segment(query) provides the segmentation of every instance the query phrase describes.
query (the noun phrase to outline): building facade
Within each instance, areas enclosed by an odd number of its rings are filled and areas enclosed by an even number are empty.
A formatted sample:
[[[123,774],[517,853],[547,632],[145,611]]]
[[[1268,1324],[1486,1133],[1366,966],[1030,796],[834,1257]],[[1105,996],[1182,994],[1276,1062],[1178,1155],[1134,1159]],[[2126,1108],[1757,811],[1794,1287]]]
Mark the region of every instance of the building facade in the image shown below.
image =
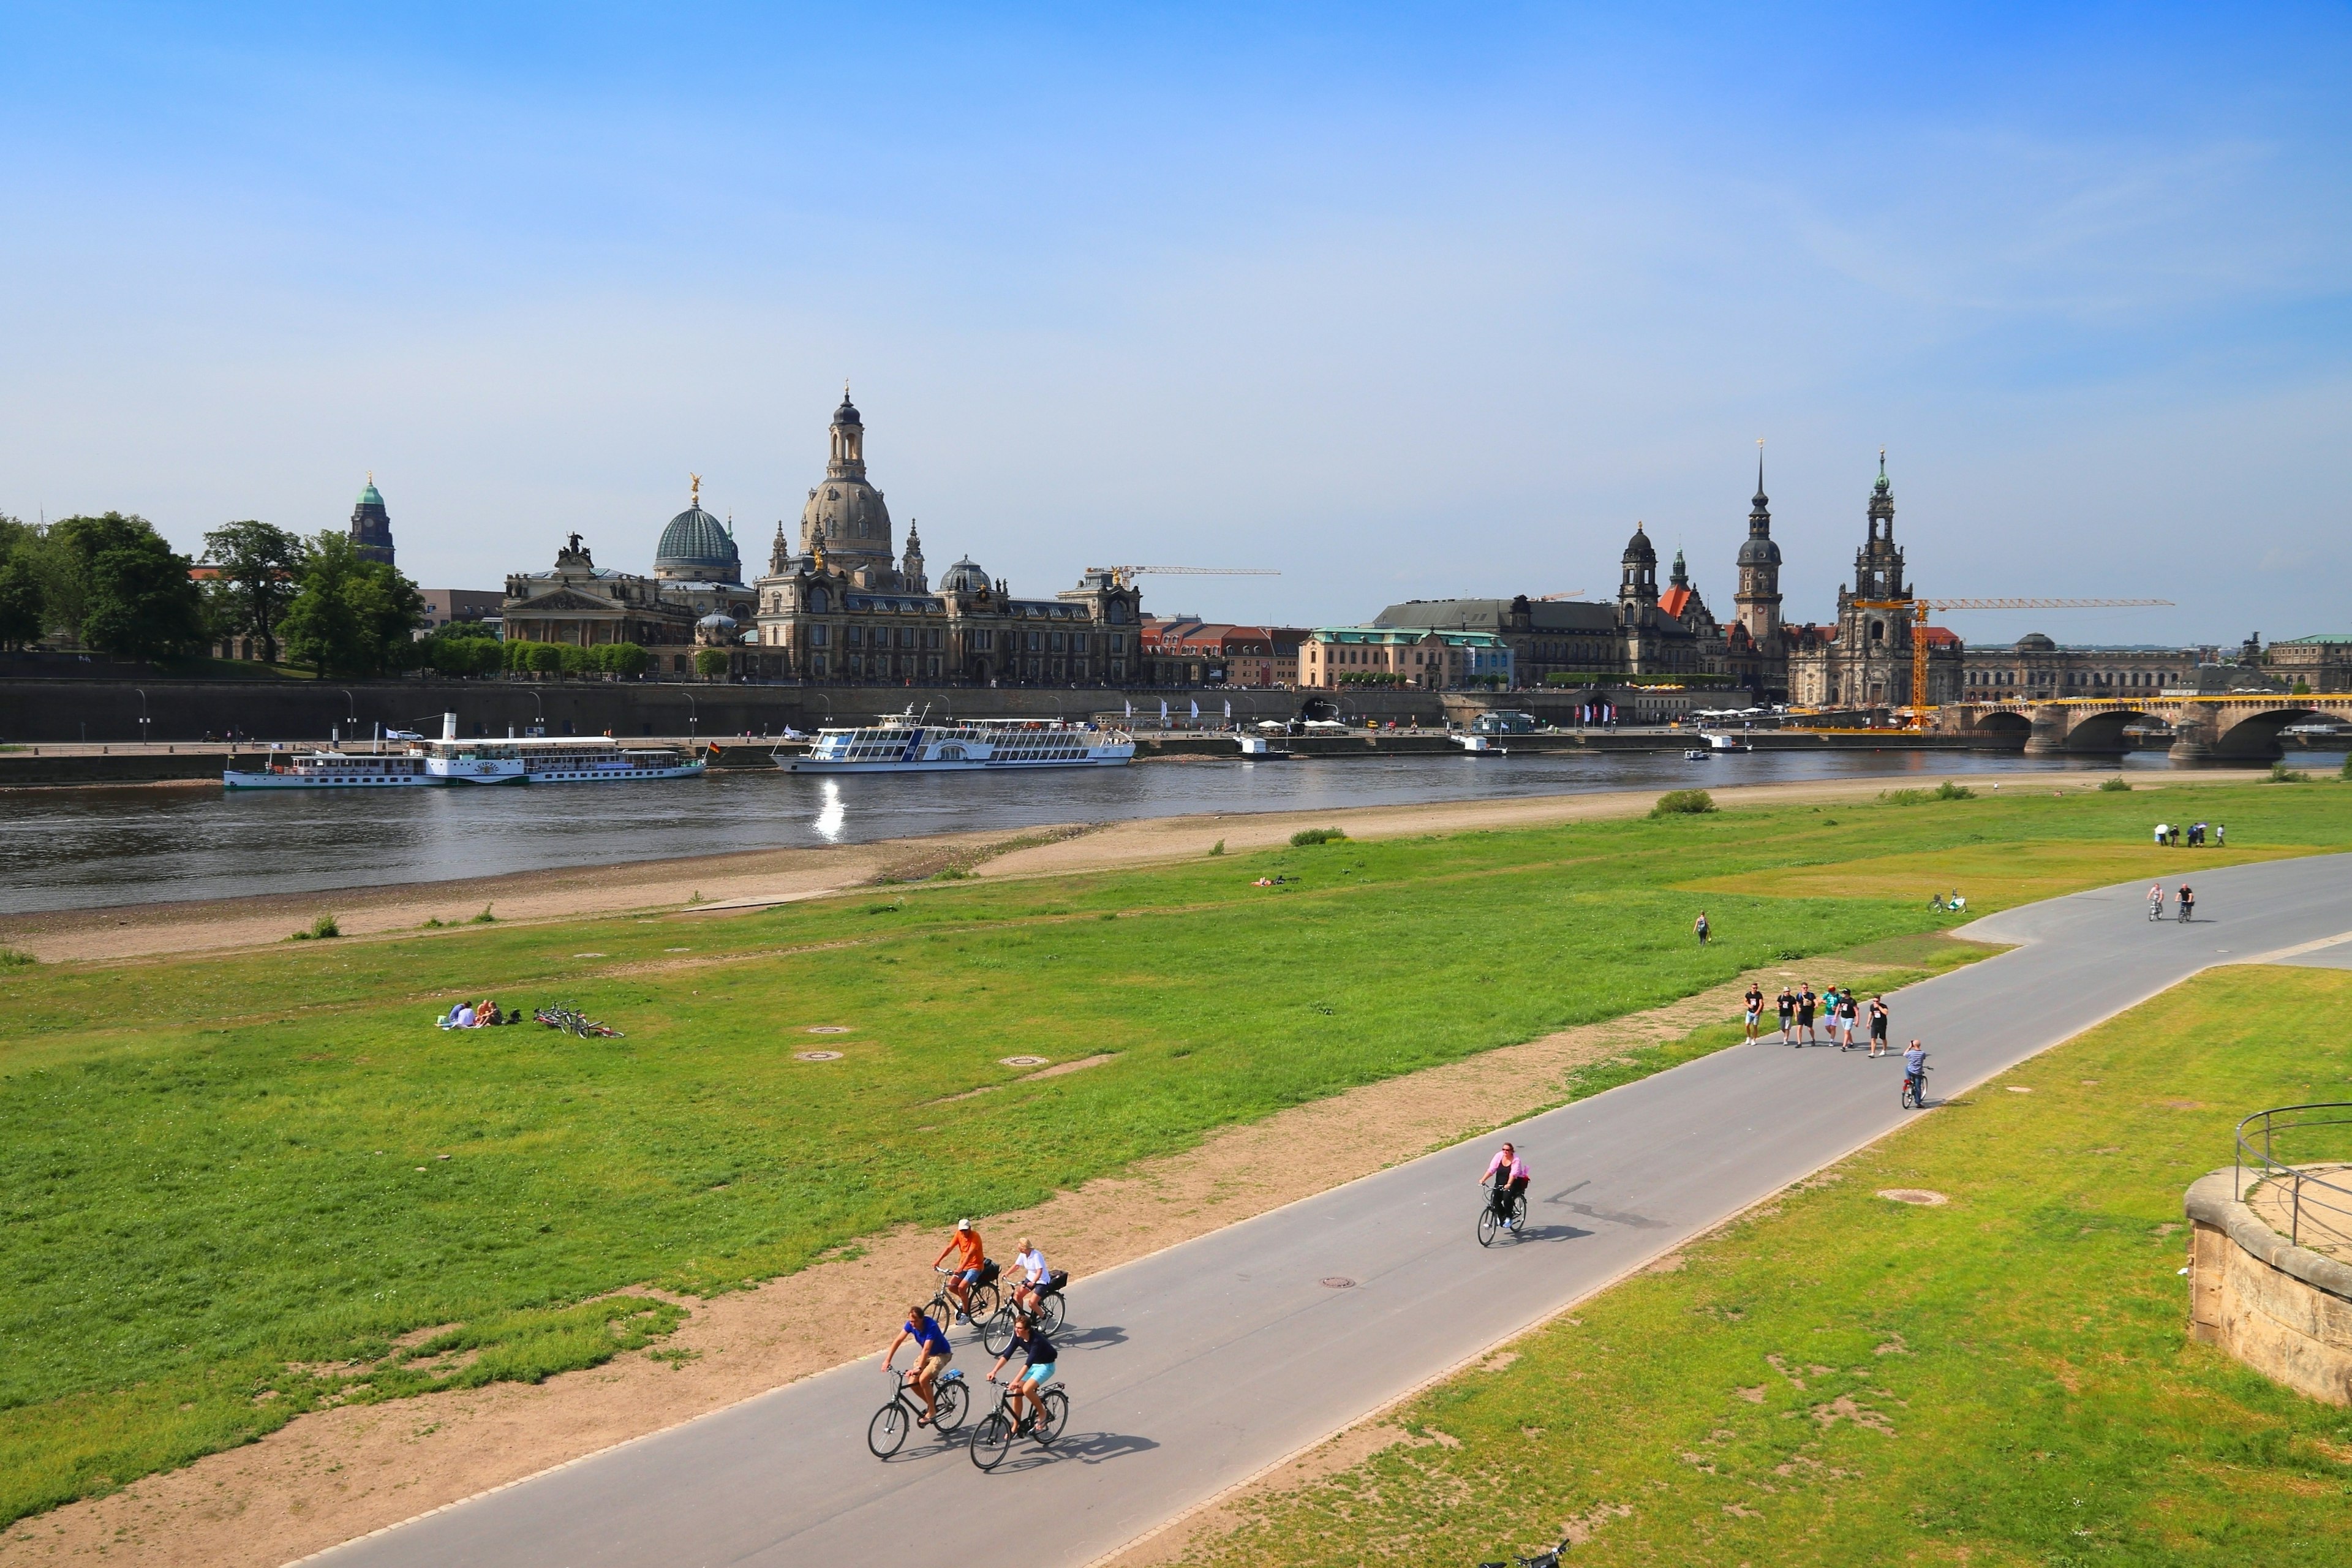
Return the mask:
[[[648,650],[656,674],[690,674],[695,647],[711,645],[710,630],[698,626],[714,615],[740,626],[751,621],[756,601],[752,590],[741,582],[731,530],[699,506],[699,477],[692,480],[689,507],[668,521],[656,544],[654,574],[641,575],[597,566],[580,533],[571,533],[549,571],[510,574],[500,607],[503,633],[508,641],[559,643],[582,646],[634,642]]]
[[[733,671],[740,678],[904,683],[1104,685],[1136,679],[1142,625],[1139,592],[1110,571],[1087,570],[1076,586],[1047,598],[1020,596],[967,556],[947,568],[935,590],[929,584],[919,534],[911,522],[905,550],[898,553],[885,498],[867,478],[862,416],[845,394],[831,422],[829,457],[823,482],[809,490],[795,546],[779,524],[766,572],[752,585],[754,605],[746,631],[734,649]]]
[[[1787,639],[1787,690],[1791,703],[1816,708],[1859,710],[1906,706],[1912,698],[1915,607],[1905,572],[1904,552],[1895,541],[1895,504],[1882,449],[1879,472],[1866,506],[1866,538],[1856,555],[1853,581],[1839,588],[1836,622],[1828,628],[1802,627]],[[1931,705],[1957,701],[1962,689],[1963,644],[1948,630],[1929,626],[1924,644],[1928,664],[1926,699]],[[1759,471],[1759,510],[1763,508]]]
[[[1328,689],[1357,685],[1446,691],[1481,684],[1507,688],[1513,684],[1514,649],[1505,638],[1491,632],[1432,630],[1376,626],[1317,628],[1309,633],[1299,648],[1299,688]]]
[[[2167,690],[2196,690],[2200,668],[2215,663],[2219,649],[2060,645],[2044,634],[2032,633],[2010,645],[1969,648],[1963,657],[1962,701],[2026,701],[2092,697],[2155,698]]]
[[[2266,658],[2267,668],[2293,688],[2297,680],[2310,693],[2338,693],[2352,691],[2352,635],[2323,634],[2271,643]]]

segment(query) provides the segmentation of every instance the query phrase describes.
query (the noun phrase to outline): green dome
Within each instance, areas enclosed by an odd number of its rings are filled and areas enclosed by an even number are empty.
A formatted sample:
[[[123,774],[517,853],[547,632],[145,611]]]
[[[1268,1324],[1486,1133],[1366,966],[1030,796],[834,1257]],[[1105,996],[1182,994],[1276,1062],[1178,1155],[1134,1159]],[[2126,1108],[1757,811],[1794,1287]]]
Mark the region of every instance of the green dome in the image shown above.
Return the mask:
[[[371,478],[358,497],[357,506],[383,508],[385,503]]]
[[[727,583],[740,581],[740,556],[731,535],[720,521],[696,504],[672,518],[660,534],[654,563],[655,574],[670,579]]]

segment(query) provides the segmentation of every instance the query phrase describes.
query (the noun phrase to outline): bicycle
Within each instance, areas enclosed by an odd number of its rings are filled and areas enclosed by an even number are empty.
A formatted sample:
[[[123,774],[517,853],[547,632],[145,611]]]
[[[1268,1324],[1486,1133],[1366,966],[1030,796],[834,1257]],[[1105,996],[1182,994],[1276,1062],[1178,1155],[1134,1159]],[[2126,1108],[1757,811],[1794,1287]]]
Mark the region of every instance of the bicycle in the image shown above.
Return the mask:
[[[1906,1072],[1898,1103],[1905,1109],[1925,1109],[1925,1079],[1929,1069],[1923,1066],[1916,1074]]]
[[[1069,1279],[1066,1270],[1049,1270],[1045,1287],[1040,1290],[1037,1310],[1032,1315],[1033,1321],[1049,1338],[1059,1331],[1065,1321],[1066,1304],[1062,1292]],[[999,1310],[981,1325],[982,1342],[989,1355],[1004,1355],[1014,1340],[1013,1325],[1020,1310],[1011,1293],[1007,1293]]]
[[[983,1472],[992,1471],[1003,1459],[1020,1434],[1010,1410],[1011,1383],[1007,1383],[1001,1391],[997,1407],[974,1426],[970,1441],[970,1452],[973,1464]],[[1045,1414],[1042,1422],[1032,1426],[1027,1435],[1042,1447],[1050,1448],[1066,1426],[1069,1401],[1059,1382],[1048,1384],[1039,1394]]]
[[[1514,1194],[1505,1203],[1500,1192],[1493,1192],[1482,1206],[1476,1226],[1477,1241],[1482,1247],[1490,1247],[1507,1224],[1514,1237],[1523,1232],[1527,1212],[1527,1199],[1524,1192]]]
[[[898,1372],[898,1385],[890,1401],[877,1411],[869,1422],[867,1436],[868,1448],[878,1458],[887,1459],[897,1452],[924,1413],[919,1401],[911,1392],[911,1379],[906,1372]],[[935,1380],[932,1401],[939,1413],[934,1426],[942,1436],[961,1423],[968,1401],[968,1391],[961,1369],[949,1368]]]
[[[1564,1538],[1556,1548],[1532,1556],[1514,1555],[1511,1563],[1517,1568],[1558,1568],[1563,1555],[1570,1549],[1571,1540]],[[1511,1564],[1506,1564],[1498,1560],[1480,1563],[1478,1568],[1511,1568]]]
[[[949,1287],[950,1282],[963,1272],[961,1268],[936,1267],[934,1271],[943,1279],[929,1306],[935,1321],[950,1323],[966,1317],[975,1328],[999,1315],[1000,1300],[995,1282],[998,1277],[998,1266],[992,1261],[984,1262],[980,1278],[966,1293],[969,1308],[960,1308]]]

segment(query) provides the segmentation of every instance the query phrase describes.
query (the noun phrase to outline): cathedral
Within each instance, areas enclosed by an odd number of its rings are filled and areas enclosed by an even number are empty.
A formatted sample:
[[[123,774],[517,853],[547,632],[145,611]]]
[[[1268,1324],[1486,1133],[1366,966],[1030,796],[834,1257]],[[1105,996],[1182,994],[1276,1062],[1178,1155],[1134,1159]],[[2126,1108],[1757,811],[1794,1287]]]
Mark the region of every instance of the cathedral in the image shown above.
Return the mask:
[[[1102,685],[1139,677],[1139,592],[1111,571],[1088,571],[1076,587],[1045,598],[1017,595],[967,555],[945,569],[936,590],[930,584],[918,530],[910,523],[903,553],[894,551],[893,526],[883,495],[868,479],[864,452],[865,426],[846,391],[831,424],[829,458],[823,482],[810,489],[795,542],[778,525],[767,572],[755,582],[755,619],[734,661],[739,673],[752,678],[905,683]]]

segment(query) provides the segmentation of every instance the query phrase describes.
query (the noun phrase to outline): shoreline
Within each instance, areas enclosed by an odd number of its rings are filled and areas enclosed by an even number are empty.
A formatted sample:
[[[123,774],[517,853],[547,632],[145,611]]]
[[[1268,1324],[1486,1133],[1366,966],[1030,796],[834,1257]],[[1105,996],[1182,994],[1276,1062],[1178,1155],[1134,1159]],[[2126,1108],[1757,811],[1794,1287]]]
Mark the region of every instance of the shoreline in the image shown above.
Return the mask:
[[[767,907],[883,883],[919,881],[952,864],[995,877],[1050,876],[1127,868],[1206,855],[1220,839],[1234,852],[1278,847],[1301,827],[1338,826],[1360,838],[1547,826],[1645,813],[1662,791],[1652,788],[1301,810],[1201,814],[911,837],[811,848],[768,848],[551,868],[437,881],[50,910],[0,917],[0,942],[46,962],[116,962],[274,946],[318,913],[333,912],[349,940],[415,933],[431,918],[462,930],[484,908],[501,924],[538,923],[627,914],[695,915]],[[1874,774],[1866,778],[1726,785],[1709,791],[1726,807],[1840,802],[1873,798],[1895,783]],[[2095,790],[2102,775],[2022,769],[1970,773],[1972,787],[2050,784],[2055,794]],[[2134,781],[2135,790],[2252,782],[2266,775],[2255,770],[2202,769]]]

